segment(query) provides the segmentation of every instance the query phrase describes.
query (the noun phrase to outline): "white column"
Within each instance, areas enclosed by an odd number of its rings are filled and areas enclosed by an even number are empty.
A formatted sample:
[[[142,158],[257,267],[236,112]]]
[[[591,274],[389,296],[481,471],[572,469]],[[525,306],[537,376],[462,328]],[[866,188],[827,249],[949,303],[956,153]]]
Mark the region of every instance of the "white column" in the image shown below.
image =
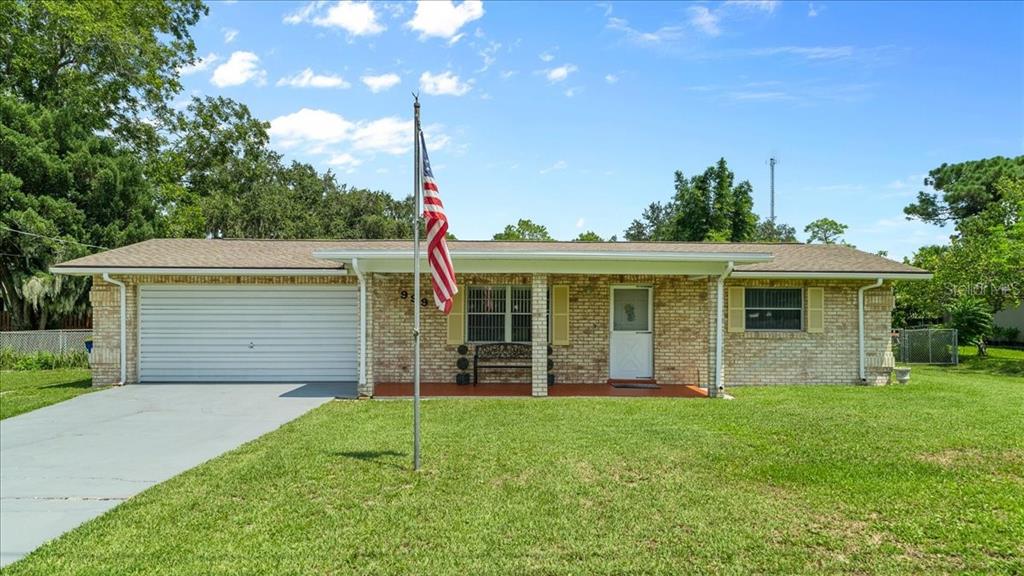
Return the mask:
[[[548,395],[547,364],[548,364],[547,315],[548,284],[546,275],[534,275],[532,285],[532,395],[536,397],[543,397]]]

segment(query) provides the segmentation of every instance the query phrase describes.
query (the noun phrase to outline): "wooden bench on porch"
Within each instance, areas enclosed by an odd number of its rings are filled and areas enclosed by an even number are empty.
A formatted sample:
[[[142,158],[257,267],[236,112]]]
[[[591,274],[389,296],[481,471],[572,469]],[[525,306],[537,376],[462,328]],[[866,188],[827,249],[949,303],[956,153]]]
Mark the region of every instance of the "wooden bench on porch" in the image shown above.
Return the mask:
[[[513,369],[532,368],[532,345],[524,343],[492,343],[476,345],[474,353],[473,362],[473,385],[477,384],[479,371],[486,369]]]

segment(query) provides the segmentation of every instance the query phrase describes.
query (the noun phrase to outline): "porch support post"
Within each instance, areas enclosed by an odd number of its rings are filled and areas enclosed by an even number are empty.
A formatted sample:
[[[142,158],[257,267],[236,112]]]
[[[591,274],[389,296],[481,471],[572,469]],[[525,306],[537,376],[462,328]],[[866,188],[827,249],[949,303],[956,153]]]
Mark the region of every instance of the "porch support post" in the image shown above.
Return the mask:
[[[547,275],[535,274],[532,281],[532,395],[536,397],[544,397],[548,395],[547,362],[548,364],[547,317],[548,280]]]
[[[709,396],[717,398],[725,396],[724,372],[724,286],[726,278],[731,274],[734,266],[733,262],[729,262],[725,270],[717,280],[716,287],[715,356],[713,381],[709,387]]]

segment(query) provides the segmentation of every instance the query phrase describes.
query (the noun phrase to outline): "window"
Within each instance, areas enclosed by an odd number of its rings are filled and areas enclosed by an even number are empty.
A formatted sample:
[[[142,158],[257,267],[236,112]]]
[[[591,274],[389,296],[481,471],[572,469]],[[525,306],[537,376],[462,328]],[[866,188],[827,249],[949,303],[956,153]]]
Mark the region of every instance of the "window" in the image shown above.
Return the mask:
[[[530,342],[532,338],[532,295],[530,287],[516,286],[469,286],[466,303],[467,316],[468,342]]]
[[[766,288],[746,288],[745,293],[745,330],[792,330],[797,331],[802,329],[802,299],[803,293],[801,288],[770,289]]]

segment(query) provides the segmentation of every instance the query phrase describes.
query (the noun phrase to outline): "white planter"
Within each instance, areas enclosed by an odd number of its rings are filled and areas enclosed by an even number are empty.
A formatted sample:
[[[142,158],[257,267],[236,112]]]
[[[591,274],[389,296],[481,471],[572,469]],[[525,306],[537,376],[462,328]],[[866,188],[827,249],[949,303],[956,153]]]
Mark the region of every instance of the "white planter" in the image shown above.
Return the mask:
[[[907,384],[910,378],[911,368],[907,367],[896,367],[894,370],[894,374],[896,379],[898,383],[903,384]]]

